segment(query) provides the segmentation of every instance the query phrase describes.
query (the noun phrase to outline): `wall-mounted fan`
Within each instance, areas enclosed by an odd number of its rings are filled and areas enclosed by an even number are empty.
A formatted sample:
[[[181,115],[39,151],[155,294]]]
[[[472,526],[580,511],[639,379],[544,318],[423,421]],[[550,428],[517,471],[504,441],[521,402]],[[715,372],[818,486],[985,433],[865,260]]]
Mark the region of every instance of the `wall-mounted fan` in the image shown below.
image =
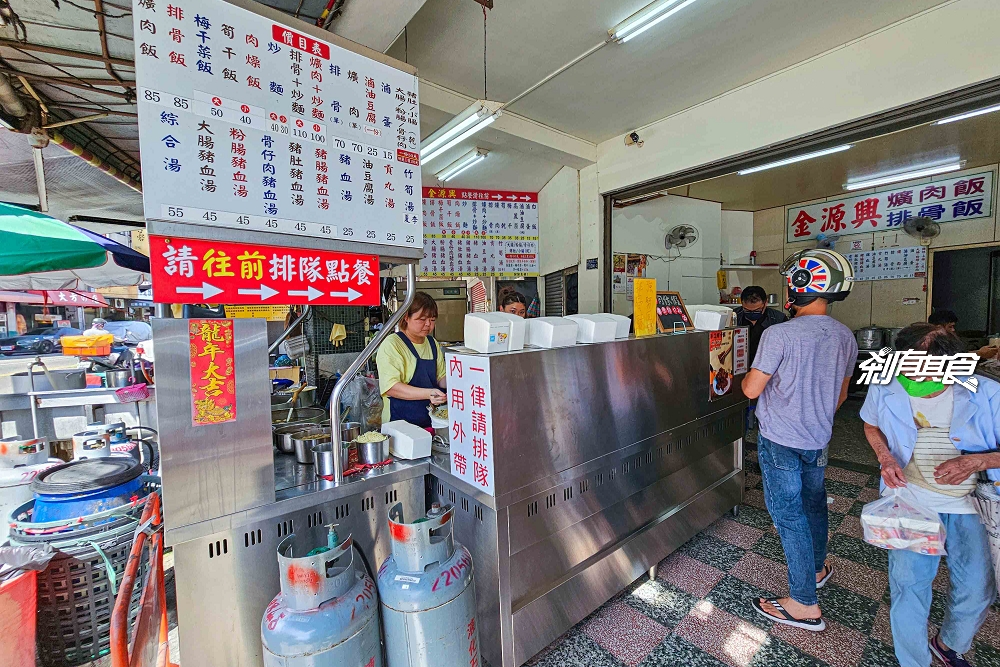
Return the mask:
[[[816,237],[817,243],[817,248],[824,249],[834,249],[837,240],[837,236],[828,236],[821,233]]]
[[[940,224],[928,217],[917,217],[908,219],[903,226],[904,231],[910,236],[919,240],[922,245],[929,245],[931,239],[940,234]]]
[[[668,251],[673,248],[681,249],[692,245],[698,241],[698,231],[695,227],[688,225],[677,225],[670,230],[666,235],[664,241],[665,247]]]

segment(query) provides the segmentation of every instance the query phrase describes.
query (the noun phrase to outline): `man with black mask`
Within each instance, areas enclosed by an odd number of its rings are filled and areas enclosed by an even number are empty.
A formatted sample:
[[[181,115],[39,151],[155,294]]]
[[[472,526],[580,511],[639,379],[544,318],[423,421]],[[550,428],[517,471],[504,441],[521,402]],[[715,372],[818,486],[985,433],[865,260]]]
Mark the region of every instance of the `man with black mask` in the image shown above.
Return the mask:
[[[761,286],[747,286],[741,293],[741,306],[735,310],[736,320],[736,325],[749,327],[749,362],[752,363],[755,357],[763,331],[773,325],[787,321],[787,316],[779,310],[767,307],[766,300],[766,292]]]

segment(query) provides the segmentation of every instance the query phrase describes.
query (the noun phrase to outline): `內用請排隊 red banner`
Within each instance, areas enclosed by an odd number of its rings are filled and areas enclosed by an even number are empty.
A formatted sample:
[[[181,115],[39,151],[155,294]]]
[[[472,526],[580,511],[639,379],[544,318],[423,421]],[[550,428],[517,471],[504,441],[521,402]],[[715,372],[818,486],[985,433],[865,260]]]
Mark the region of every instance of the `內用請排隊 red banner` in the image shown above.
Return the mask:
[[[195,426],[225,423],[236,420],[236,380],[234,334],[234,324],[233,320],[203,319],[191,319],[189,325],[190,359],[190,387],[192,399],[192,421]]]
[[[193,303],[289,305],[294,304],[375,306],[380,304],[378,256],[331,251],[214,241],[150,235],[150,258],[152,279],[158,303]]]

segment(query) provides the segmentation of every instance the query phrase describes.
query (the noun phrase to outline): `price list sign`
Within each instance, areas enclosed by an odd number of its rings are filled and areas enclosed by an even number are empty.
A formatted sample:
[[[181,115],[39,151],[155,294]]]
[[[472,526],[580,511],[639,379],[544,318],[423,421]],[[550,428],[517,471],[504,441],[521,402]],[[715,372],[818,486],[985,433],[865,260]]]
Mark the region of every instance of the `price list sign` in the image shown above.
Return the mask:
[[[489,359],[487,357],[446,353],[451,465],[452,473],[490,495],[494,495],[492,410]]]
[[[512,278],[538,275],[538,193],[452,188],[423,188],[422,209],[424,236],[424,257],[421,263],[421,275],[437,277],[460,276],[490,276]]]
[[[136,70],[145,218],[194,224],[418,248],[422,247],[417,77],[219,0],[136,0],[134,11]]]

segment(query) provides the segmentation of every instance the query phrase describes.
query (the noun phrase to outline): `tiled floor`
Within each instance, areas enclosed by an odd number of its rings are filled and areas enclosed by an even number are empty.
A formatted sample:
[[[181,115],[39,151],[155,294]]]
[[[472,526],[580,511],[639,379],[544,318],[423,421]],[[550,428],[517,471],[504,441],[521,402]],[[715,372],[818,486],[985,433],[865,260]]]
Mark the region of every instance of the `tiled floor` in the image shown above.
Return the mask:
[[[788,594],[783,551],[765,507],[754,452],[748,452],[748,492],[738,517],[725,516],[660,563],[656,580],[643,577],[528,663],[537,667],[644,667],[665,666],[704,667],[862,667],[898,666],[893,653],[888,613],[887,553],[862,542],[859,518],[862,505],[878,496],[878,477],[873,468],[842,462],[827,469],[827,488],[830,499],[830,557],[836,573],[819,594],[827,625],[825,632],[813,633],[772,623],[756,614],[750,605],[751,597]],[[1000,607],[993,607],[969,657],[976,667],[1000,667]],[[931,625],[941,623],[947,588],[945,566],[935,583]]]

